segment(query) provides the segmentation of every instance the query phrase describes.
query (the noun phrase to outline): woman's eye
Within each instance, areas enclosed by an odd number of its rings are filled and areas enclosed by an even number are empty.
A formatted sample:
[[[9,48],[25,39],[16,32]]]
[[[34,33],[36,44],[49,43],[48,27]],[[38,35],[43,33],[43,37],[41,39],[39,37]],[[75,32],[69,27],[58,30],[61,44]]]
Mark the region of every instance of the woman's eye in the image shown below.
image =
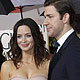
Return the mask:
[[[28,34],[27,36],[26,34],[26,37],[30,37],[32,36]]]
[[[23,36],[18,36],[16,37],[20,39],[22,37]]]

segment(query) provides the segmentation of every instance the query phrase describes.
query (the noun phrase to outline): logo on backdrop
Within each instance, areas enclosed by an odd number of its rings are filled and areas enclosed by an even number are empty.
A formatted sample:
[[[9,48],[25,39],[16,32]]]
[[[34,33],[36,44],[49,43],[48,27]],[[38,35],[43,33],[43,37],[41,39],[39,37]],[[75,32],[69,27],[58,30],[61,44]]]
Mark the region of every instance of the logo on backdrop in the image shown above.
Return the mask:
[[[10,43],[9,42],[12,36],[12,30],[0,30],[0,39],[3,45],[3,55],[6,55],[6,53],[9,49],[10,47]]]

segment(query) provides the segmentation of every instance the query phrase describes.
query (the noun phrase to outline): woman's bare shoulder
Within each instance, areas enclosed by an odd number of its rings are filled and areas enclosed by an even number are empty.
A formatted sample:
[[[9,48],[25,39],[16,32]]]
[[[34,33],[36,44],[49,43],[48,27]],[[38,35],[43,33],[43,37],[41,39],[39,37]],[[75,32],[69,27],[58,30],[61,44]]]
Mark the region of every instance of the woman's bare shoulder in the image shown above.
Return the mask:
[[[45,60],[43,64],[42,65],[43,70],[45,70],[45,71],[48,76],[48,72],[50,60]]]
[[[49,66],[50,60],[45,60],[42,65],[42,67],[48,68]]]
[[[11,64],[13,64],[11,60],[8,60],[4,62],[3,63],[1,67],[1,77],[2,79],[0,80],[9,80],[10,73],[12,70],[12,68],[10,68],[14,65]]]
[[[44,62],[47,66],[50,62],[50,60],[45,60]]]
[[[13,64],[11,60],[8,60],[4,62],[3,63],[1,68],[6,69],[10,69],[12,64]]]
[[[46,60],[46,65],[49,66],[50,60],[48,60],[47,62]]]

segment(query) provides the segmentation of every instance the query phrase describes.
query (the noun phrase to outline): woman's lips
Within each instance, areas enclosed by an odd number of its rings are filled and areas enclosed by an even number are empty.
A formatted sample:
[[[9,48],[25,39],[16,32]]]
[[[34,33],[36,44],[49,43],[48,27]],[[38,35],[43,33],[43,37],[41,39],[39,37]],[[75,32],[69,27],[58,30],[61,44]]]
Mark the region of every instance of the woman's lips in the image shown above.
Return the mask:
[[[22,44],[22,47],[26,47],[30,44]]]

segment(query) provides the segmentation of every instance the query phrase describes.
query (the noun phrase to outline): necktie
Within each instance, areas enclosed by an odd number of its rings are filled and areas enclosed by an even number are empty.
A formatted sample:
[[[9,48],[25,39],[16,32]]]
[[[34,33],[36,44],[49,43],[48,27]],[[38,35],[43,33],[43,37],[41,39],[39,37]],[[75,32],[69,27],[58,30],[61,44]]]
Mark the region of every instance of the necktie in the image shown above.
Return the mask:
[[[55,50],[54,52],[55,54],[57,50],[60,45],[56,40],[54,43]]]
[[[60,45],[56,40],[54,43],[55,50],[52,58],[50,62],[49,68],[48,79],[49,80],[54,66],[55,64],[54,59],[57,54],[56,53],[57,50]]]

